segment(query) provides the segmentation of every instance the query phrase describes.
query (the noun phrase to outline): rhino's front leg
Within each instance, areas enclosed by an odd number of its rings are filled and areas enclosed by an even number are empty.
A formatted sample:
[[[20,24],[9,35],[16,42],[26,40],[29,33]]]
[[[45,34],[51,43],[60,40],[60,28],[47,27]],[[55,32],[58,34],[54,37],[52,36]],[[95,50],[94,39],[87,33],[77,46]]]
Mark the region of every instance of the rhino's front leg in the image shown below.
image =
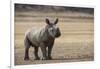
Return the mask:
[[[52,46],[48,46],[48,60],[51,60],[52,59],[51,54],[53,46],[52,44]]]
[[[48,49],[48,60],[51,60],[52,59],[51,52],[52,54],[52,49],[54,44],[54,40],[49,44]]]
[[[38,55],[38,47],[34,47],[34,50],[35,60],[39,60],[40,59]]]
[[[47,53],[46,46],[42,43],[41,42],[40,49],[41,47],[42,56],[42,60],[47,60]]]

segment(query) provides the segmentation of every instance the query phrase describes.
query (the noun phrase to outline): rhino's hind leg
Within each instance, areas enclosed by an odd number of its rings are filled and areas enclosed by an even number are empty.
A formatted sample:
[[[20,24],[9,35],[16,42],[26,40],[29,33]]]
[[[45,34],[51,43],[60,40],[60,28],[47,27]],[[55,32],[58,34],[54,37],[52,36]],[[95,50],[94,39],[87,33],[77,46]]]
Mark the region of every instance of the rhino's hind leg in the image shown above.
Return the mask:
[[[34,47],[34,52],[35,60],[39,60],[40,59],[38,55],[38,48],[40,47]]]
[[[30,44],[28,38],[27,40],[27,36],[24,41],[25,47],[25,53],[24,60],[29,60],[29,52]]]
[[[25,48],[25,55],[24,60],[29,60],[29,48]]]

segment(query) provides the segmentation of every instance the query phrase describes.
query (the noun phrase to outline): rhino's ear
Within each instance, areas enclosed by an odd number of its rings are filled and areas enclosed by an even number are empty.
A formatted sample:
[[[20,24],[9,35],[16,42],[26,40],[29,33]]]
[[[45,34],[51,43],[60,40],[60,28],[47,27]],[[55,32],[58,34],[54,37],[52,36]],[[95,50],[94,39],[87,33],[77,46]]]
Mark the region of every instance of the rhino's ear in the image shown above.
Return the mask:
[[[49,19],[46,18],[46,22],[49,26],[50,24],[50,23]]]
[[[58,17],[54,23],[55,24],[59,23],[58,22]]]

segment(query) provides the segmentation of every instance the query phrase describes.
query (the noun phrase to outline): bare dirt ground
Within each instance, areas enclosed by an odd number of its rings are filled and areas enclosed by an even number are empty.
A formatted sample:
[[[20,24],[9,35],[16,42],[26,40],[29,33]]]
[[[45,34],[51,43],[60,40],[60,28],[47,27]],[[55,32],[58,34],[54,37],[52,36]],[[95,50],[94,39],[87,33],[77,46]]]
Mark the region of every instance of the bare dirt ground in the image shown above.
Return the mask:
[[[15,65],[22,65],[37,64],[54,63],[69,62],[73,62],[88,61],[92,61],[94,58],[94,29],[93,16],[87,14],[79,13],[69,13],[71,12],[65,13],[58,13],[60,14],[54,13],[41,13],[33,12],[35,13],[31,12],[17,12],[15,15],[15,46],[14,48],[15,52],[14,51],[15,55]],[[24,35],[27,30],[33,27],[36,27],[37,29],[45,25],[45,19],[46,17],[50,18],[51,21],[53,21],[57,16],[59,19],[58,27],[59,26],[61,31],[61,35],[62,33],[61,37],[57,38],[54,45],[52,53],[53,60],[34,60],[34,57],[33,52],[34,50],[31,46],[29,54],[30,58],[30,60],[29,61],[25,61],[23,60],[24,56],[24,42],[23,44],[24,39]],[[41,58],[41,52],[39,49],[39,55]],[[82,16],[84,17],[81,17]]]

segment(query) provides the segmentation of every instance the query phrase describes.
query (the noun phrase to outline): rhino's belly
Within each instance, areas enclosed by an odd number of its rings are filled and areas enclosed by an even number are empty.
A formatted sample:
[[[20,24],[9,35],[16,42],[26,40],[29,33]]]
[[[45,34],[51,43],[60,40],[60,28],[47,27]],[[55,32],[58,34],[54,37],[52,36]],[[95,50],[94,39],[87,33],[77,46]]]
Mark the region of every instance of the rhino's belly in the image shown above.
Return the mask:
[[[39,46],[40,44],[40,42],[36,41],[38,40],[32,39],[32,41],[31,41],[34,46]]]

